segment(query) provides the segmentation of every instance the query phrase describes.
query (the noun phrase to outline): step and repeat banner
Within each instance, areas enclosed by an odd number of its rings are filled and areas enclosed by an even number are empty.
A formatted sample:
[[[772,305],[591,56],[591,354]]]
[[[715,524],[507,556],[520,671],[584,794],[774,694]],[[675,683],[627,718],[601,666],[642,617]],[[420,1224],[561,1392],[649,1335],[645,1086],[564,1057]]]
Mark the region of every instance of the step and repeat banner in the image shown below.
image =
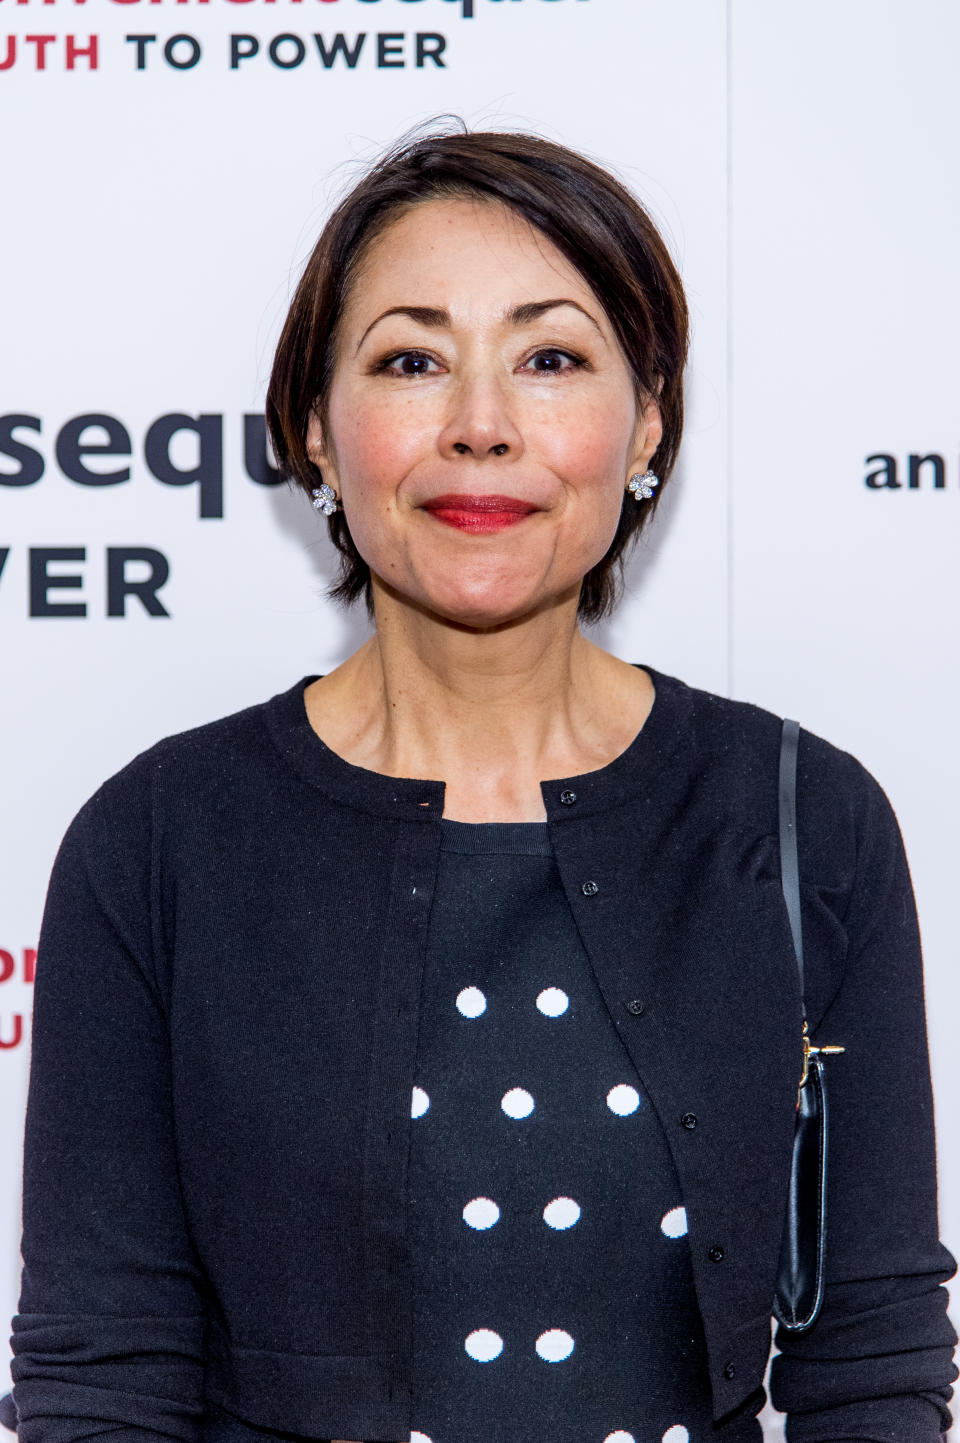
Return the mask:
[[[0,888],[0,1315],[13,1316],[19,1291],[20,1164],[36,943],[49,866],[69,819],[100,782],[155,739],[252,703],[337,664],[369,634],[362,613],[344,614],[323,597],[335,565],[322,518],[277,479],[265,441],[262,407],[274,342],[302,265],[330,208],[388,142],[433,116],[460,116],[470,128],[535,130],[610,165],[642,198],[665,233],[685,279],[694,325],[682,462],[629,569],[629,595],[596,638],[622,656],[788,715],[859,757],[882,782],[899,815],[913,871],[925,947],[945,1241],[960,1249],[960,1142],[949,1122],[959,1102],[955,822],[960,784],[955,620],[960,604],[960,419],[957,415],[960,284],[957,273],[960,10],[949,0],[783,0],[275,0],[0,0],[0,176],[4,223],[0,231],[0,665],[3,741]]]

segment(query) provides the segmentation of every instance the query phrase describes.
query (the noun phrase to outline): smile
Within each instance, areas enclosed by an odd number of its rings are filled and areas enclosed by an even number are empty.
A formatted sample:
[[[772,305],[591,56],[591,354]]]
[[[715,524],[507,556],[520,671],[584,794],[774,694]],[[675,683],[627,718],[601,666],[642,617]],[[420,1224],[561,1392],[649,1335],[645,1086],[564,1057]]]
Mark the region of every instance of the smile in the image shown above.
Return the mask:
[[[434,498],[424,504],[424,509],[444,524],[474,533],[489,533],[516,524],[538,509],[534,504],[504,495],[492,494],[476,495],[446,494]]]

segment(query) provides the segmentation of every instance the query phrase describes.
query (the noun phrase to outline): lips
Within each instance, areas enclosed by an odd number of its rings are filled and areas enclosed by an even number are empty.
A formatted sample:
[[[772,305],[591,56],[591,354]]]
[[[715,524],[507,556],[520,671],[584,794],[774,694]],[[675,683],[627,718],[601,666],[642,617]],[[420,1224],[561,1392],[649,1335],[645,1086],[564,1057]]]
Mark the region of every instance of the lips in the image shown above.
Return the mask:
[[[539,508],[532,503],[513,497],[497,494],[468,495],[451,493],[436,497],[425,503],[424,507],[433,517],[447,525],[471,532],[493,532],[518,523]]]

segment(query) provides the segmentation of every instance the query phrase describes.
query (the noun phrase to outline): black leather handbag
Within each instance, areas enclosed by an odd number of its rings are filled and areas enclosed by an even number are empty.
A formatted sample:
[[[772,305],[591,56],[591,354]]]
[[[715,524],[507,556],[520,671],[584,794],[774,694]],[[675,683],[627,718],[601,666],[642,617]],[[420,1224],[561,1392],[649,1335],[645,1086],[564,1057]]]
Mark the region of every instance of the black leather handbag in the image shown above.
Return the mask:
[[[788,1200],[779,1261],[773,1313],[784,1329],[799,1331],[812,1327],[819,1314],[823,1298],[826,1238],[827,1106],[823,1056],[844,1052],[842,1045],[813,1046],[809,1040],[805,1002],[803,1006],[803,1065],[799,1087]],[[798,969],[801,999],[805,997],[796,822],[796,773],[799,727],[795,720],[783,719],[779,773],[779,827],[782,885]]]

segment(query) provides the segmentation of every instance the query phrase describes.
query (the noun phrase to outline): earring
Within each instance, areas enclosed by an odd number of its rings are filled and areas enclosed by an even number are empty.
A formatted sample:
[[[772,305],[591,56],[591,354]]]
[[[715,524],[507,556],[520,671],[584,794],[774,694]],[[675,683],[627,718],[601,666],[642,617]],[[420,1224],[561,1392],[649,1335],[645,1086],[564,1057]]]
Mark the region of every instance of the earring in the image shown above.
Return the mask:
[[[318,511],[322,511],[326,515],[331,515],[339,508],[335,490],[327,482],[322,482],[319,488],[313,489],[311,493],[313,499],[312,504]]]
[[[649,469],[644,473],[637,473],[631,477],[626,489],[632,493],[636,501],[653,498],[654,490],[659,484],[659,478]]]

